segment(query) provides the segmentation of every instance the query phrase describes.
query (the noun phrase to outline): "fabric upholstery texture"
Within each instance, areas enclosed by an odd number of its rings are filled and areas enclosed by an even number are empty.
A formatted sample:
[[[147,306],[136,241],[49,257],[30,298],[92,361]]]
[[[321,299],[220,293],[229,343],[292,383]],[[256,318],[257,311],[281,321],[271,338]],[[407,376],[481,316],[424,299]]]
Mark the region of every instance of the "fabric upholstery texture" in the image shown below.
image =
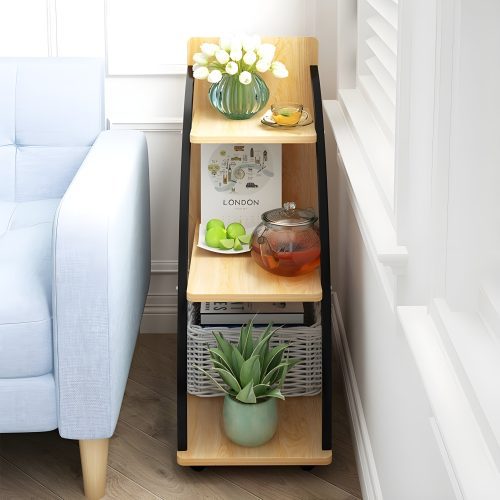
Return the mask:
[[[146,144],[143,134],[132,131],[107,131],[100,135],[61,202],[54,226],[54,314],[55,370],[59,402],[59,431],[63,437],[92,439],[110,437],[115,427],[122,399],[149,283],[150,267],[149,210],[149,187]],[[86,204],[85,212],[80,208]]]
[[[59,203],[58,199],[23,203],[12,203],[0,202],[0,298],[0,374],[0,378],[31,377],[52,373],[52,299],[52,222]]]
[[[150,267],[149,183],[147,150],[144,134],[134,131],[103,131],[103,63],[94,59],[41,58],[37,59],[0,59],[0,432],[30,432],[51,430],[58,427],[62,436],[75,439],[110,438],[116,425],[149,283]]]
[[[0,432],[5,433],[36,432],[50,431],[56,429],[58,425],[55,392],[55,381],[52,373],[41,376],[33,377],[0,379],[0,427]]]
[[[61,198],[95,139],[104,127],[103,100],[103,62],[96,59],[48,58],[7,59],[0,59],[0,201],[27,201],[48,198]]]

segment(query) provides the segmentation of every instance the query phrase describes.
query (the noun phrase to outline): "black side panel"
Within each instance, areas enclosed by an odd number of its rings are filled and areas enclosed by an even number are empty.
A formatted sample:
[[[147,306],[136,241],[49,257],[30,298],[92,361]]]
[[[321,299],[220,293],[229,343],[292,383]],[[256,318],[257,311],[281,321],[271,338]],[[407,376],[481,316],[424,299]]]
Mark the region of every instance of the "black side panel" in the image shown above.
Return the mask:
[[[320,80],[317,66],[311,66],[310,70],[313,92],[315,124],[317,136],[316,148],[317,164],[318,198],[321,246],[321,279],[323,295],[321,306],[322,330],[322,449],[327,450],[332,449],[332,344],[331,298],[329,226],[326,160],[323,113]]]
[[[180,194],[178,264],[178,308],[177,331],[177,418],[178,440],[178,451],[187,451],[187,299],[186,295],[188,270],[188,229],[189,203],[190,171],[191,148],[190,135],[192,120],[192,113],[194,82],[192,71],[192,66],[188,66],[186,80],[183,121]]]

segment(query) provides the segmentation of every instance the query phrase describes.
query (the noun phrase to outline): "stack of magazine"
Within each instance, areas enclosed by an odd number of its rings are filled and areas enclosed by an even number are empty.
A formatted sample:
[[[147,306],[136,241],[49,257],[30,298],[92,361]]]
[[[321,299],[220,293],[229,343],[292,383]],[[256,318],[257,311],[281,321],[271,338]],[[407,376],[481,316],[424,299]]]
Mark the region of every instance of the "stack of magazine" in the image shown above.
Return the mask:
[[[266,325],[270,323],[277,325],[302,325],[305,323],[304,318],[304,304],[300,302],[291,303],[287,302],[257,303],[249,302],[202,302],[200,305],[200,326],[242,325],[254,317],[254,324],[259,325]]]

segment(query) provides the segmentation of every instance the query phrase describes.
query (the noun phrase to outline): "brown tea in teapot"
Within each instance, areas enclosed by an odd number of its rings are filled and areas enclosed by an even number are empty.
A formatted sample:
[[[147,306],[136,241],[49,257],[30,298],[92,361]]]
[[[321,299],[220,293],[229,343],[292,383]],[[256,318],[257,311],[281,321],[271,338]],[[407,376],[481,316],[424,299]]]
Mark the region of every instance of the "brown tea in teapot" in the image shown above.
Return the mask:
[[[286,203],[283,209],[276,209],[262,214],[262,222],[254,231],[251,241],[251,254],[255,262],[264,269],[275,274],[285,276],[297,276],[311,272],[320,265],[320,240],[317,225],[317,218],[312,210],[306,209],[296,209],[295,203]]]

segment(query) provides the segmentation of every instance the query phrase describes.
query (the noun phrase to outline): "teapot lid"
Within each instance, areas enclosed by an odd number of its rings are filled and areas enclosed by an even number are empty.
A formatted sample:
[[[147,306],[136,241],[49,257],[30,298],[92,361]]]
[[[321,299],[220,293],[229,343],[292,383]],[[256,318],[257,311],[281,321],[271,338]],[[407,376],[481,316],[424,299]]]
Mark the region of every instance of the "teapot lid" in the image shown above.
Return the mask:
[[[262,216],[262,221],[276,225],[292,227],[295,226],[305,226],[314,224],[318,219],[313,210],[311,209],[304,209],[296,208],[295,202],[285,202],[282,208],[273,209],[264,213]]]

